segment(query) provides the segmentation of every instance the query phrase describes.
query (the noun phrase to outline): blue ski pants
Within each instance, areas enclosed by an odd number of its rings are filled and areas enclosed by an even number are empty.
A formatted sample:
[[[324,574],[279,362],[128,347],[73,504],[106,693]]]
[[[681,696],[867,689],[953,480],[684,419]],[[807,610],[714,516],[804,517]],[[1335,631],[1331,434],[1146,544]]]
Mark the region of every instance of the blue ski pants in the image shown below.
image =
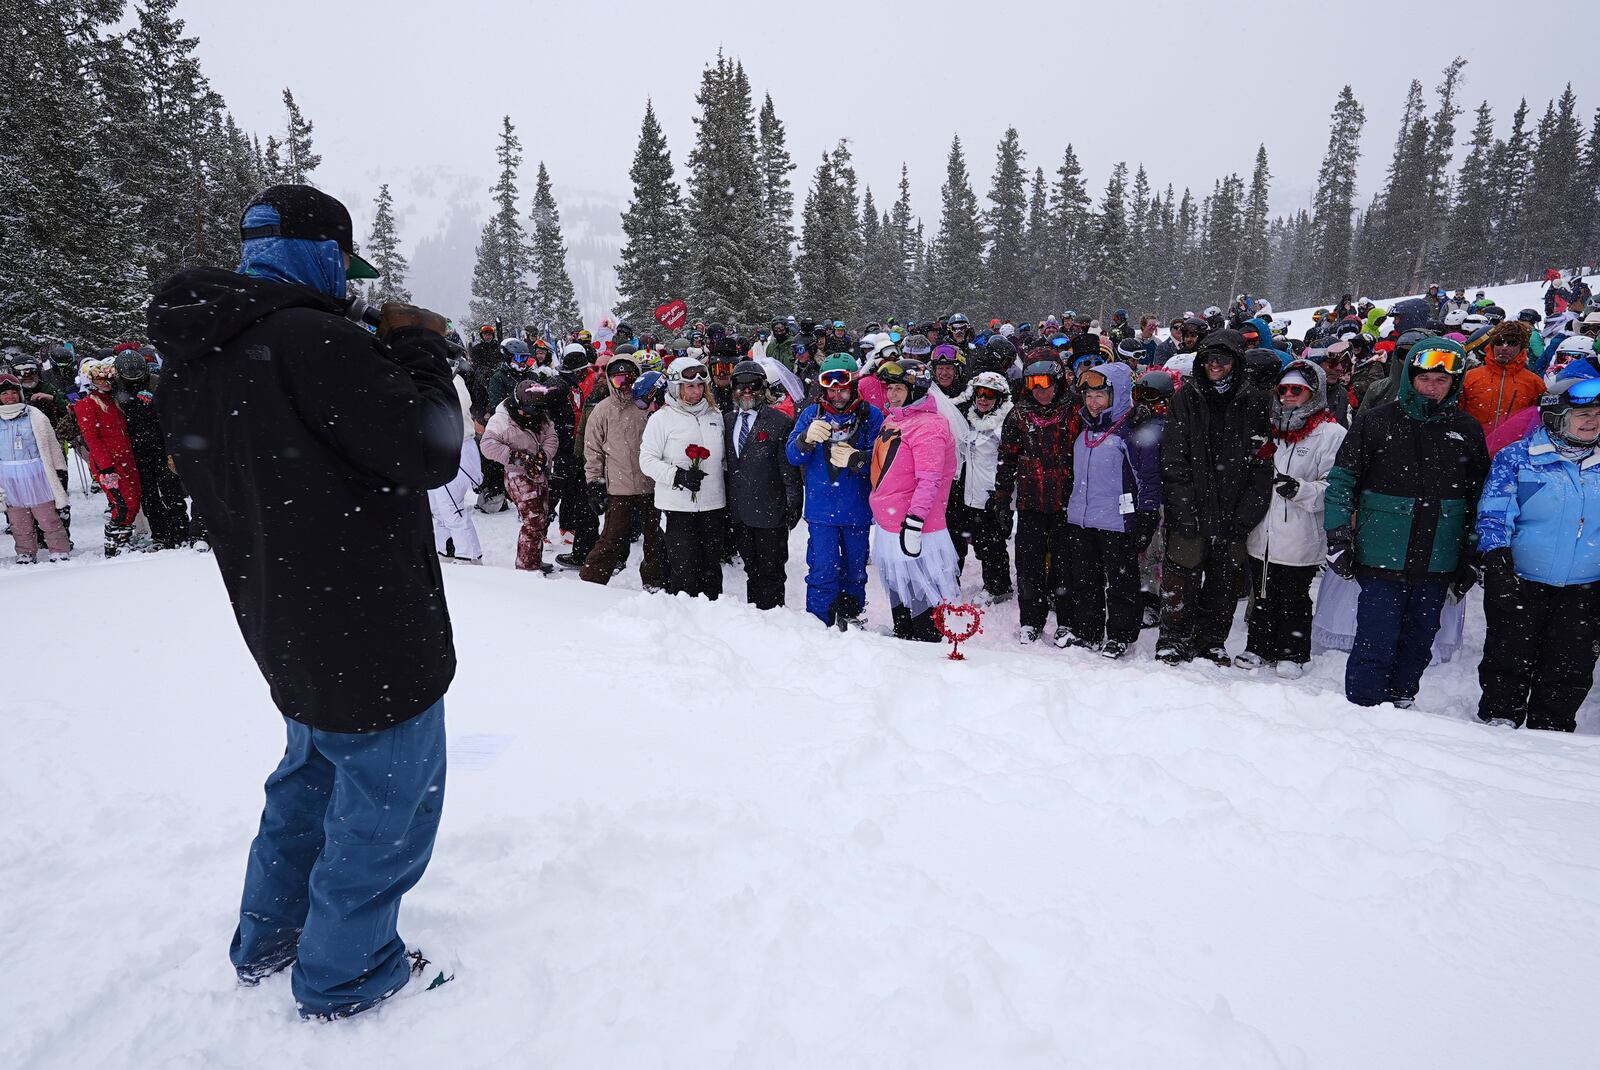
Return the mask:
[[[841,526],[808,522],[806,610],[826,623],[832,623],[832,610],[837,599],[843,594],[854,600],[854,612],[859,614],[865,606],[870,525]]]

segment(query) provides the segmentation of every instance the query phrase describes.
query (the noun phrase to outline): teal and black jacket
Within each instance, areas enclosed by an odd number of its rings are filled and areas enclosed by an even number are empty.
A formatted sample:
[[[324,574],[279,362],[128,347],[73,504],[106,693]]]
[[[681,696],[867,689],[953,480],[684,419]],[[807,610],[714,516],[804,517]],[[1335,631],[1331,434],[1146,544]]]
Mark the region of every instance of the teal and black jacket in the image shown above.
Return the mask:
[[[1475,419],[1456,409],[1462,381],[1458,375],[1448,397],[1435,404],[1416,393],[1404,368],[1396,401],[1358,412],[1336,457],[1325,497],[1325,527],[1329,532],[1348,525],[1355,529],[1357,573],[1403,581],[1440,580],[1455,574],[1471,544],[1475,510],[1490,463],[1482,428]]]

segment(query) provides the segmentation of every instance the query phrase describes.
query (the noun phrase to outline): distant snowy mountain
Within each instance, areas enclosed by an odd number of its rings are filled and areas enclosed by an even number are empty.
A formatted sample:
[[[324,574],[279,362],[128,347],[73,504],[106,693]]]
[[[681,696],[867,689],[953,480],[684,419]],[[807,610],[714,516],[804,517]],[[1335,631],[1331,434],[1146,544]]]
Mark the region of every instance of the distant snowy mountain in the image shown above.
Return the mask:
[[[448,164],[436,164],[398,173],[373,170],[365,174],[362,188],[339,186],[328,190],[351,208],[358,242],[370,231],[374,199],[381,183],[389,182],[403,251],[410,261],[409,286],[419,302],[463,323],[469,303],[472,274],[480,231],[490,212],[492,176],[471,173]],[[568,267],[586,323],[592,324],[613,310],[617,296],[615,266],[625,239],[620,223],[626,200],[613,194],[555,185],[568,252]],[[531,173],[523,184],[531,189]]]

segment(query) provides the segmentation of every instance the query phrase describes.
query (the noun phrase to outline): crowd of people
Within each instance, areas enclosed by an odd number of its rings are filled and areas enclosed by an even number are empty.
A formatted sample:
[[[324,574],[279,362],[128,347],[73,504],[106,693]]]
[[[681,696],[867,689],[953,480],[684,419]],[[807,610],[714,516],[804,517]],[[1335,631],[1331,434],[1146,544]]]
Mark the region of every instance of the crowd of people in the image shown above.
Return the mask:
[[[864,624],[871,560],[900,638],[935,641],[934,608],[961,600],[960,576],[974,557],[985,603],[1017,599],[1020,643],[1087,648],[1121,659],[1146,628],[1157,628],[1156,657],[1169,665],[1198,660],[1296,679],[1318,650],[1349,650],[1344,690],[1352,703],[1410,706],[1429,662],[1450,660],[1461,644],[1465,593],[1481,581],[1487,625],[1479,716],[1494,723],[1572,730],[1600,651],[1600,314],[1582,277],[1548,279],[1544,308],[1509,313],[1484,294],[1435,287],[1386,309],[1348,294],[1294,338],[1266,300],[1250,295],[1163,323],[1116,309],[1106,324],[1081,313],[975,326],[961,313],[912,324],[783,317],[755,330],[700,322],[678,337],[605,321],[557,341],[483,326],[470,346],[449,334],[464,431],[456,477],[429,493],[437,553],[450,562],[482,562],[474,512],[517,511],[516,567],[607,584],[642,541],[639,575],[645,589],[718,598],[725,564],[742,563],[748,602],[764,610],[784,605],[791,530],[806,522],[806,612],[844,631]],[[35,356],[10,350],[0,368],[0,481],[19,562],[69,554],[66,445],[86,461],[83,475],[106,496],[105,553],[205,542],[188,515],[152,406],[161,360],[151,347],[129,343],[82,360],[62,345]],[[1245,647],[1230,655],[1229,638],[1239,600],[1247,600]],[[552,520],[572,545],[545,560]]]

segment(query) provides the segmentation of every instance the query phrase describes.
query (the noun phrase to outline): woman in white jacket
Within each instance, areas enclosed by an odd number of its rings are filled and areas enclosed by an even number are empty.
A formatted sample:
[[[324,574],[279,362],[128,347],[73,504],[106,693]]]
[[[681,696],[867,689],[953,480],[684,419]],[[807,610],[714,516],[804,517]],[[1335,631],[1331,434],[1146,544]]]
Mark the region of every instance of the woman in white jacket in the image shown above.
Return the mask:
[[[1250,533],[1247,540],[1255,597],[1248,621],[1247,650],[1233,661],[1246,670],[1274,664],[1280,678],[1299,678],[1311,654],[1312,605],[1309,588],[1327,553],[1323,521],[1326,481],[1346,432],[1327,408],[1325,373],[1312,362],[1297,359],[1279,374],[1271,409],[1271,430],[1274,442],[1274,495],[1265,517]]]
[[[441,487],[430,489],[428,493],[437,553],[440,557],[472,564],[481,564],[482,548],[467,499],[467,491],[482,482],[481,460],[472,417],[470,392],[458,373],[453,379],[463,414],[464,437],[457,472],[450,482]]]
[[[639,458],[641,471],[654,481],[654,506],[666,516],[665,551],[665,589],[670,593],[702,594],[714,601],[722,593],[722,557],[725,539],[724,418],[708,398],[710,371],[698,357],[688,356],[676,359],[668,370],[666,404],[649,417],[642,436]]]
[[[983,581],[982,603],[1005,602],[1013,592],[1007,543],[1011,528],[1009,511],[1003,520],[986,507],[995,486],[1001,428],[1012,407],[1008,380],[997,372],[981,372],[968,385],[969,399],[962,404],[969,433],[958,441],[958,475],[952,490],[949,527],[962,569],[970,546],[981,564]]]

